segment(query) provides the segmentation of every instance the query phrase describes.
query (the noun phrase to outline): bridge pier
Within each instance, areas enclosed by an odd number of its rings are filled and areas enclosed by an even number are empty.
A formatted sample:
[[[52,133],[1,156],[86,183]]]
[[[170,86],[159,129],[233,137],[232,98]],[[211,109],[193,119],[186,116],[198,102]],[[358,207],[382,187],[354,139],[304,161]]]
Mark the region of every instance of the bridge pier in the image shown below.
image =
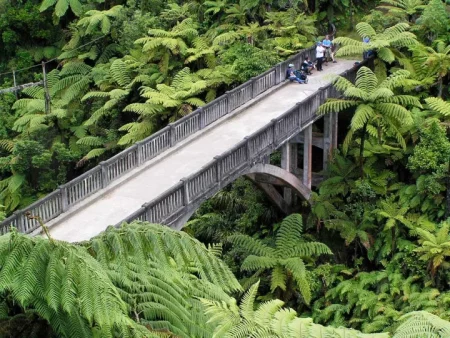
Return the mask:
[[[295,173],[297,169],[297,143],[286,142],[282,147],[281,152],[281,168],[291,173]],[[284,188],[283,193],[284,201],[290,206],[295,203],[295,195],[292,190],[293,189],[288,188]]]
[[[333,150],[337,148],[338,144],[338,113],[332,113],[324,116],[323,121],[323,133],[317,132],[312,132],[312,125],[308,126],[304,130],[289,141],[290,143],[299,144],[303,144],[304,149],[303,168],[303,183],[308,186],[311,179],[312,149],[312,145],[323,150],[323,170],[326,170]]]
[[[317,186],[322,179],[322,175],[312,172],[312,158],[313,160],[312,147],[314,146],[323,150],[323,156],[322,160],[323,166],[323,170],[326,170],[333,150],[337,148],[338,144],[337,136],[338,130],[338,113],[332,113],[323,116],[323,133],[317,132],[313,132],[313,124],[311,124],[280,147],[281,155],[281,169],[300,178],[305,188],[311,189],[311,186]],[[254,175],[247,175],[260,189],[264,191],[267,195],[282,212],[288,213],[297,202],[297,196],[291,188],[283,184],[272,178],[258,174]],[[303,169],[298,167],[298,148],[299,144],[303,144]],[[260,160],[260,164],[268,164],[268,156],[263,156]],[[279,186],[283,189],[281,194],[274,186]]]
[[[303,150],[304,148],[303,155],[303,183],[307,188],[311,189],[312,173],[312,125],[310,125],[304,129],[303,134]]]

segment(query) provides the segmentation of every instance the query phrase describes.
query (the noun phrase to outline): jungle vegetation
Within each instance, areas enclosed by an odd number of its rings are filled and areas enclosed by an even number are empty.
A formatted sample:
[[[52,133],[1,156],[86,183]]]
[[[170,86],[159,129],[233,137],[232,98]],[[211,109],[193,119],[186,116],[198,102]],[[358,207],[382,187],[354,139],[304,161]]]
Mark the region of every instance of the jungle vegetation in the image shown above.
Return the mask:
[[[31,87],[16,94],[0,94],[0,219],[29,204],[120,151],[155,132],[303,48],[309,47],[327,32],[329,21],[337,25],[338,57],[360,57],[367,49],[376,52],[375,68],[360,67],[355,84],[337,76],[332,83],[344,96],[324,103],[318,113],[340,112],[349,126],[309,204],[298,201],[293,215],[282,215],[253,184],[242,177],[202,205],[182,233],[161,226],[138,222],[107,231],[86,242],[70,244],[47,237],[27,237],[13,230],[0,238],[0,337],[284,337],[382,337],[409,338],[450,337],[450,166],[449,99],[450,37],[449,7],[442,0],[386,0],[376,3],[366,0],[242,0],[192,1],[134,0],[0,0],[0,87],[14,86],[13,70],[18,84],[42,80],[41,62],[45,60],[51,104],[47,106],[43,87]],[[279,154],[274,153],[271,161],[279,162]]]

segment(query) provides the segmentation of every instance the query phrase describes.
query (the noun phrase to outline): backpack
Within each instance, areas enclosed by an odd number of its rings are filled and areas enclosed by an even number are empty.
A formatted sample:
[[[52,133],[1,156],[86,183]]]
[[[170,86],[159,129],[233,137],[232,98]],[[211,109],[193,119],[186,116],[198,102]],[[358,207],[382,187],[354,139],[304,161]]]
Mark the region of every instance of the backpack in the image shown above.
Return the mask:
[[[305,73],[298,70],[295,71],[295,76],[302,80],[306,80],[307,79],[307,75]]]

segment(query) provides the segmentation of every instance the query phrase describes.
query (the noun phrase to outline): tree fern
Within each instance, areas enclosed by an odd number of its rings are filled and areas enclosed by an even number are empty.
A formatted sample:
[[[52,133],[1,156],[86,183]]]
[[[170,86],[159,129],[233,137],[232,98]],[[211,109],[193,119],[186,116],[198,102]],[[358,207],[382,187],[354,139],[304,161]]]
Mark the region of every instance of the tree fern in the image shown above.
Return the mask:
[[[101,265],[88,255],[85,249],[63,242],[51,241],[38,237],[32,238],[13,232],[0,238],[1,265],[0,276],[0,292],[9,293],[17,303],[24,308],[32,307],[43,318],[49,321],[56,332],[66,337],[92,336],[95,331],[107,335],[111,335],[115,327],[139,327],[126,316],[126,305],[122,300]]]
[[[390,336],[386,333],[374,334],[363,334],[358,331],[350,329],[327,327],[313,323],[310,318],[299,318],[294,310],[290,309],[283,309],[284,302],[278,300],[274,300],[262,303],[255,311],[254,306],[259,282],[253,284],[243,297],[239,308],[234,299],[226,303],[217,302],[201,299],[206,308],[206,312],[210,317],[209,321],[218,324],[213,337],[236,338],[240,337],[263,338],[285,338],[289,337],[304,338],[340,337],[369,338],[387,338]]]
[[[242,262],[241,270],[256,271],[268,269],[272,269],[271,286],[272,291],[279,289],[286,292],[286,279],[293,279],[298,287],[304,299],[305,303],[309,303],[311,298],[309,286],[306,277],[306,271],[303,259],[317,257],[323,254],[331,254],[330,250],[326,245],[316,242],[305,242],[302,237],[302,216],[298,214],[292,214],[284,219],[277,233],[276,240],[274,248],[268,246],[246,235],[232,235],[227,239],[239,247],[251,254]]]
[[[407,338],[436,337],[436,338],[443,337],[441,338],[450,336],[450,323],[447,321],[445,321],[438,317],[429,313],[422,311],[418,311],[409,313],[401,317],[402,323],[393,336],[393,338]]]
[[[104,11],[92,10],[86,12],[84,17],[78,21],[77,26],[82,27],[85,35],[90,35],[99,30],[104,34],[109,34],[111,27],[111,19],[116,18],[121,14],[123,7],[120,5],[111,7],[109,10]]]
[[[346,153],[350,143],[357,132],[361,134],[359,155],[361,170],[361,177],[363,174],[363,162],[364,144],[366,137],[366,133],[370,135],[371,129],[375,133],[380,145],[384,137],[390,138],[394,140],[404,148],[406,144],[402,134],[402,126],[408,125],[412,125],[413,121],[411,113],[403,104],[408,102],[410,107],[422,107],[418,99],[408,95],[402,95],[399,97],[394,93],[394,89],[402,86],[404,81],[409,75],[408,71],[400,70],[395,72],[385,79],[379,80],[373,72],[367,67],[361,67],[357,73],[355,85],[351,84],[348,80],[338,77],[333,82],[337,89],[343,91],[344,95],[344,99],[339,99],[329,100],[320,107],[318,111],[319,114],[324,114],[332,112],[338,112],[353,106],[357,107],[350,123],[350,129],[343,144],[343,149]]]
[[[55,14],[57,17],[61,17],[65,15],[70,6],[70,8],[75,15],[80,16],[82,13],[82,5],[80,1],[78,0],[44,0],[41,5],[40,10],[41,12],[44,11],[50,7],[54,5],[55,7]]]
[[[386,62],[391,63],[395,60],[397,53],[395,48],[401,48],[411,46],[418,44],[415,35],[407,31],[410,26],[406,23],[399,23],[391,27],[387,28],[381,33],[377,33],[371,25],[364,22],[356,24],[356,30],[361,37],[361,38],[369,37],[371,41],[365,43],[361,40],[357,40],[346,37],[339,37],[334,40],[334,43],[341,45],[340,49],[336,53],[337,56],[357,55],[369,50],[376,51],[379,58]]]

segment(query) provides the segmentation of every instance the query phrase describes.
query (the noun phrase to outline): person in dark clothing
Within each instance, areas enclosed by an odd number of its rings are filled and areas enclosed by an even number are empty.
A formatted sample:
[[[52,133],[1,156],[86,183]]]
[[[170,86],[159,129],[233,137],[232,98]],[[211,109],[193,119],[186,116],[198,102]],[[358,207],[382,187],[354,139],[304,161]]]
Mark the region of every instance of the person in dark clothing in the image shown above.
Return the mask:
[[[309,57],[307,56],[306,56],[301,66],[301,70],[307,74],[310,75],[312,74],[312,69],[314,69],[314,65],[313,63],[309,61]]]
[[[296,76],[295,73],[294,65],[293,64],[289,64],[288,68],[286,71],[286,79],[290,79],[288,80],[292,82],[297,82],[300,84],[305,83],[305,80],[303,80]]]

